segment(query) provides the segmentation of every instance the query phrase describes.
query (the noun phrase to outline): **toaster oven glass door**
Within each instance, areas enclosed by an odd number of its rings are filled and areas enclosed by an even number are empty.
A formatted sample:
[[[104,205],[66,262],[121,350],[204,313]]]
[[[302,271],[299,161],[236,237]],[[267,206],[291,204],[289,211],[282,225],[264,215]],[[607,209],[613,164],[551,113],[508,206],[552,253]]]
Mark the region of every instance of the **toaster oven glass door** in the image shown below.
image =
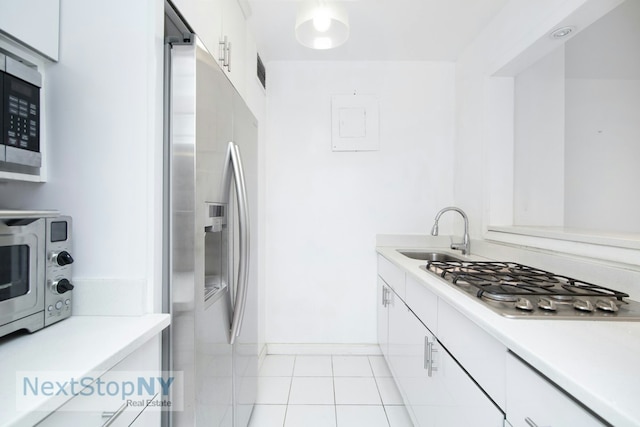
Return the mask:
[[[29,280],[30,276],[29,269],[29,245],[0,246],[0,301],[3,301],[22,296],[28,293],[29,289]]]
[[[26,233],[13,235],[0,235],[0,324],[42,310],[43,293],[44,289],[38,291],[38,237],[34,234]],[[12,318],[5,320],[5,316]]]

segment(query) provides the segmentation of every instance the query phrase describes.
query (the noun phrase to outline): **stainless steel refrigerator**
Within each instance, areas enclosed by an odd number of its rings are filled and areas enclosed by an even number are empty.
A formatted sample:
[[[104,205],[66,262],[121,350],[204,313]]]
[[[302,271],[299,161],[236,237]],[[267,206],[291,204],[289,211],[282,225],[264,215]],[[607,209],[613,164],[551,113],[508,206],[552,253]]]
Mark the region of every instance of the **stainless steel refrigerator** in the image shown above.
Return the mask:
[[[167,26],[175,26],[177,37],[168,37],[165,53],[166,95],[165,166],[166,210],[165,237],[165,309],[172,314],[172,324],[163,339],[164,370],[183,372],[184,378],[183,398],[184,410],[165,414],[163,425],[247,427],[256,397],[258,360],[256,267],[257,245],[251,240],[256,231],[257,183],[257,121],[224,73],[196,35],[190,34],[168,6]]]

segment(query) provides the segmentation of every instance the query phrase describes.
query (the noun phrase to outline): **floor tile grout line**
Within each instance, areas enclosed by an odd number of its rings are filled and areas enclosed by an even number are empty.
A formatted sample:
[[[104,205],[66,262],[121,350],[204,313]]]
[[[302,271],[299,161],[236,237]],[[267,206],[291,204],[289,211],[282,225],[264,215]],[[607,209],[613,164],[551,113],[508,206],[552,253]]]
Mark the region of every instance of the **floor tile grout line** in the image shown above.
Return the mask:
[[[330,355],[332,387],[333,385],[333,404],[325,404],[320,401],[316,403],[301,403],[300,405],[318,406],[319,405],[333,407],[334,413],[334,419],[336,427],[338,427],[338,407],[361,406],[368,406],[370,407],[381,406],[388,426],[391,427],[390,417],[388,412],[386,406],[405,406],[401,404],[397,405],[392,404],[385,405],[382,397],[380,379],[386,377],[383,372],[379,377],[374,369],[374,362],[371,355],[366,355],[367,364],[371,374],[366,376],[357,376],[353,377],[349,376],[339,378],[373,378],[376,388],[380,403],[355,403],[338,405],[337,400],[335,365],[336,358],[342,355]],[[294,355],[293,364],[293,370],[289,377],[289,386],[285,408],[283,423],[283,427],[286,426],[287,415],[290,415],[290,405],[297,406],[291,403],[294,375],[296,366],[300,361],[298,358],[299,355]],[[321,378],[316,375],[311,377]]]
[[[338,427],[337,405],[336,389],[335,384],[335,376],[333,359],[334,355],[331,355],[331,374],[333,387],[334,399],[334,419],[336,427]]]
[[[285,415],[283,421],[283,427],[285,427],[286,423],[287,415],[289,408],[289,403],[291,395],[292,388],[295,369],[295,366],[297,357],[294,354],[293,368],[291,372],[290,380],[289,385],[289,392],[287,398],[287,402],[285,408]]]
[[[380,386],[378,383],[378,379],[375,374],[372,363],[370,357],[367,357],[368,361],[373,374],[374,382],[375,382],[378,393],[382,407],[384,413],[387,421],[388,426],[391,427],[391,423],[386,409],[384,405],[384,401],[380,390]]]

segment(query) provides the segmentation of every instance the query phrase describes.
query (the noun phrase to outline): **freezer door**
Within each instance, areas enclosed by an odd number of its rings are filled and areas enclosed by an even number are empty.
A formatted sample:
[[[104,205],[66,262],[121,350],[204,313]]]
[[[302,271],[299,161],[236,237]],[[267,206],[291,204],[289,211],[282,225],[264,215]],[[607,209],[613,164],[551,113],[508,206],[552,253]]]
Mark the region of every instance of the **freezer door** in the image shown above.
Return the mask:
[[[231,107],[234,92],[221,69],[196,37],[194,43],[187,45],[174,45],[171,50],[170,89],[169,200],[169,297],[173,321],[170,331],[170,369],[184,372],[184,411],[172,412],[172,425],[233,426],[233,350],[229,342],[231,315],[227,271],[223,271],[229,258],[226,221],[212,223],[211,209],[225,211],[221,193],[226,146],[233,133],[233,111]]]
[[[257,390],[258,358],[258,291],[257,287],[258,269],[258,244],[256,240],[259,231],[258,226],[258,133],[257,122],[250,110],[239,95],[235,94],[233,102],[234,120],[233,126],[234,140],[242,157],[242,162],[244,169],[249,227],[251,231],[251,237],[249,249],[249,263],[247,277],[246,297],[241,332],[236,339],[234,349],[235,413],[235,426],[240,427],[247,427],[256,400]],[[238,252],[238,231],[234,229],[235,254]]]

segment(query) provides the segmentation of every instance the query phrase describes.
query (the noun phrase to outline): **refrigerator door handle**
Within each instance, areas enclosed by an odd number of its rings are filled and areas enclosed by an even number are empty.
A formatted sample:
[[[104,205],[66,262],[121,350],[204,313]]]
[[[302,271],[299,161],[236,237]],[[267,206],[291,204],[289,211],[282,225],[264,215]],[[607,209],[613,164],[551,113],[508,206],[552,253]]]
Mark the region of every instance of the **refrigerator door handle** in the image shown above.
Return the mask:
[[[236,191],[236,196],[238,204],[239,229],[239,261],[235,300],[233,318],[231,327],[230,344],[234,343],[236,338],[240,333],[246,304],[248,283],[249,261],[249,246],[250,238],[248,205],[244,172],[238,146],[231,141],[228,146],[228,159],[227,166],[230,162]],[[230,176],[225,189],[226,191],[228,204],[231,200],[230,193]]]

